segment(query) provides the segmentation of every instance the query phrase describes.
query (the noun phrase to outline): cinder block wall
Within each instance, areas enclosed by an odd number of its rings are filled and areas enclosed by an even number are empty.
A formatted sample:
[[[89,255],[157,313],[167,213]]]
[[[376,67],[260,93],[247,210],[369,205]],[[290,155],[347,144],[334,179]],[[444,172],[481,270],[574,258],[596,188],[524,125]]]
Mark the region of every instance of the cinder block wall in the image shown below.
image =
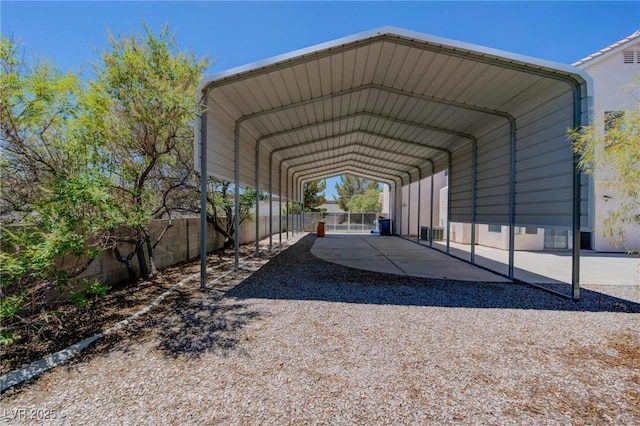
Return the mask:
[[[157,268],[162,269],[189,260],[199,257],[200,223],[200,218],[183,218],[181,219],[174,219],[156,248],[154,261]],[[112,251],[108,251],[94,261],[80,277],[98,281],[104,284],[114,284],[129,279],[125,265],[117,261]],[[207,224],[207,251],[212,251],[222,248],[225,239],[216,232],[212,225]],[[240,243],[243,244],[255,241],[255,222],[246,220],[240,225]],[[168,219],[150,221],[149,230],[153,243],[158,238],[169,223]],[[260,239],[269,235],[269,216],[259,216],[260,226]],[[279,216],[273,216],[272,231],[277,235],[279,228]],[[124,257],[132,250],[133,246],[121,245],[120,250]],[[133,257],[133,266],[139,274],[137,258]]]

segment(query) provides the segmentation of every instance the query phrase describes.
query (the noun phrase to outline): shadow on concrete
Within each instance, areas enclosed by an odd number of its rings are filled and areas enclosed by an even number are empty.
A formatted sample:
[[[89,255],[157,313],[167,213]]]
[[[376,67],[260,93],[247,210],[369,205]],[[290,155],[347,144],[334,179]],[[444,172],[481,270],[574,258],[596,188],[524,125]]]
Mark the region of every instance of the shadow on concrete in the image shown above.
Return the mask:
[[[596,257],[619,258],[632,258],[635,257],[626,253],[616,252],[597,252],[590,250],[580,250],[580,258],[587,257]],[[571,250],[545,250],[541,252],[543,253],[559,257],[571,257],[572,255]]]
[[[226,293],[224,297],[241,299],[258,298],[292,300],[312,300],[349,303],[431,306],[459,308],[486,308],[551,310],[572,311],[640,313],[640,304],[582,288],[581,301],[575,302],[564,299],[527,284],[471,282],[410,277],[360,270],[324,261],[312,255],[310,251],[316,237],[311,233],[277,256],[250,277]]]
[[[514,274],[515,279],[553,289],[566,287],[566,295],[572,292],[569,284],[571,280],[571,260],[572,254],[570,250],[550,250],[540,251],[516,251],[515,257]],[[619,279],[626,285],[633,285],[634,279],[630,277],[627,266],[623,264],[623,270],[617,270],[612,266],[605,263],[605,258],[609,261],[617,259],[640,260],[633,256],[625,253],[603,253],[590,250],[581,250],[580,254],[581,260],[581,273],[583,284],[599,285],[597,284],[613,285],[612,280]],[[508,275],[507,252],[501,250],[478,245],[475,257],[475,264],[494,272],[504,275]],[[451,255],[470,263],[470,245],[463,249],[451,246],[450,251]],[[489,250],[503,254],[506,259],[497,259],[485,256],[479,252],[483,250]],[[441,242],[434,242],[432,249],[442,253],[446,253],[446,245]],[[611,268],[612,275],[621,274],[615,278],[603,272],[598,266],[602,268]],[[585,282],[585,278],[590,271],[591,282]],[[429,242],[419,241],[420,245],[429,247]],[[535,255],[535,258],[524,258],[523,255]],[[564,259],[562,263],[554,262],[559,259]],[[565,278],[558,278],[558,274],[565,275]],[[544,271],[554,276],[543,275]],[[518,266],[526,265],[527,269]],[[555,274],[549,271],[555,269]]]

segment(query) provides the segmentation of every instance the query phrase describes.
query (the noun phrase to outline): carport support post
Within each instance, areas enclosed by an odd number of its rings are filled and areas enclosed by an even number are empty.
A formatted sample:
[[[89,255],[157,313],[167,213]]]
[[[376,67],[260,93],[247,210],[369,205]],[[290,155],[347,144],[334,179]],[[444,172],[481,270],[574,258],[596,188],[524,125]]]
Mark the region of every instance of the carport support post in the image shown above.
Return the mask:
[[[508,269],[508,277],[512,280],[514,277],[514,266],[515,232],[515,222],[516,182],[515,183],[516,175],[516,135],[515,122],[511,120],[510,156],[510,198],[509,221],[509,246]]]
[[[200,121],[200,174],[201,178],[200,187],[201,194],[200,199],[200,207],[201,211],[200,220],[200,289],[206,289],[206,269],[207,247],[207,223],[206,221],[207,217],[206,213],[207,207],[207,143],[206,139],[207,115],[206,110],[201,114]]]
[[[573,216],[573,233],[572,262],[572,297],[574,301],[578,301],[580,298],[580,248],[581,242],[580,215],[581,217],[580,206],[581,174],[579,166],[579,160],[574,153],[574,158],[575,170],[573,186],[574,197]]]
[[[296,218],[295,211],[297,208],[297,189],[295,185],[295,180],[293,176],[292,177],[292,190],[291,213],[291,219],[292,233],[292,237],[295,237],[296,231]]]
[[[420,224],[421,222],[421,187],[422,175],[422,171],[423,170],[419,169],[418,193],[418,199],[417,220],[417,242],[421,241],[420,240],[421,232]]]
[[[451,193],[452,171],[452,157],[449,152],[448,159],[448,163],[449,169],[447,185],[447,205],[446,236],[447,240],[446,247],[446,253],[450,255],[450,226],[451,204]]]
[[[287,200],[286,207],[286,238],[288,241],[289,237],[289,212],[290,208],[289,195],[289,184],[288,167],[285,173],[286,173],[287,176],[286,181],[286,202]]]
[[[260,224],[259,226],[260,218],[260,194],[259,171],[259,145],[260,144],[256,143],[255,150],[255,192],[256,190],[255,199],[255,257],[259,257]]]
[[[434,180],[435,166],[432,162],[432,171],[430,179],[430,222],[429,233],[428,238],[430,247],[434,246],[433,245],[433,225],[434,203]]]
[[[573,216],[572,221],[573,235],[572,258],[572,297],[574,301],[580,300],[580,270],[581,222],[581,171],[579,163],[579,156],[574,152],[573,161],[574,172],[573,177]],[[573,119],[574,129],[578,129],[582,125],[581,110],[581,87],[574,81],[572,81],[573,97],[574,108],[573,115]]]
[[[282,246],[282,171],[281,164],[279,164],[279,181],[278,185],[279,191],[279,215],[278,213],[279,219],[279,245]]]
[[[400,178],[401,182],[399,187],[398,190],[399,198],[398,196],[399,203],[398,201],[397,207],[399,206],[398,224],[397,231],[398,235],[402,235],[403,221],[402,205],[403,203],[403,194],[404,180],[401,176]]]
[[[408,192],[407,211],[407,224],[408,228],[407,230],[407,234],[408,238],[410,236],[411,218],[411,185],[412,187],[411,177],[409,176]]]
[[[475,262],[476,228],[477,202],[476,198],[477,182],[477,141],[474,137],[472,140],[472,210],[471,233],[471,243],[470,260],[473,265]]]
[[[394,190],[395,192],[395,181],[391,181],[393,182],[389,184],[389,197],[388,204],[389,208],[388,215],[388,219],[392,219],[392,209],[394,205],[395,201]]]
[[[400,210],[400,215],[398,215],[398,202],[402,209],[402,182],[400,182],[400,189],[396,183],[396,191],[394,191],[395,195],[393,198],[393,225],[395,225],[395,232],[392,232],[393,235],[399,233],[402,228],[401,221],[402,223],[402,210]]]
[[[297,208],[297,189],[295,185],[295,181],[292,175],[292,200],[291,204],[292,214],[291,220],[292,224],[292,236],[295,237],[297,224],[296,223],[296,216],[295,211]]]
[[[300,207],[301,215],[301,222],[300,220],[301,226],[301,231],[304,232],[304,194],[304,183],[302,183],[300,184],[301,188],[301,209]]]
[[[272,195],[273,195],[272,188],[272,158],[270,155],[269,160],[269,252],[271,252],[273,243],[272,240],[273,228],[272,230],[273,215],[273,211],[272,206],[273,202]]]
[[[292,229],[292,236],[295,237],[297,224],[296,223],[296,218],[295,209],[297,209],[297,189],[295,184],[295,180],[292,175],[292,200],[291,205],[292,213],[291,211],[292,217],[291,215]]]
[[[398,224],[397,205],[398,207],[398,182],[394,180],[393,202],[393,210],[389,212],[392,214],[392,221],[390,224],[390,231],[392,235],[395,234],[395,228],[397,228]]]
[[[298,233],[302,232],[301,231],[301,223],[302,215],[301,217],[302,204],[300,200],[301,200],[300,188],[298,188],[298,199],[297,204],[298,202],[298,207],[299,213],[297,219],[297,223]]]
[[[239,133],[240,129],[240,124],[237,120],[235,127],[234,138],[234,217],[234,247],[235,261],[234,266],[235,270],[239,269],[239,253],[240,235],[239,231],[240,221],[239,222],[240,210],[239,202],[240,194],[240,163],[239,165],[240,157],[240,137]]]

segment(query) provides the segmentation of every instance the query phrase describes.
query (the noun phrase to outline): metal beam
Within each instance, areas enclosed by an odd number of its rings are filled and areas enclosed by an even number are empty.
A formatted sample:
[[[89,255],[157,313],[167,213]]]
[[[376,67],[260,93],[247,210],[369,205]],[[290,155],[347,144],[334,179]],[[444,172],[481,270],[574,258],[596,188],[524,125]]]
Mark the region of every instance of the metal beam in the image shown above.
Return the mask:
[[[406,145],[425,148],[424,147],[443,152],[447,156],[449,166],[451,163],[451,152],[447,149],[413,141],[409,141],[401,139],[393,138],[373,132],[362,130],[356,130],[358,131],[347,132],[330,137],[333,138],[348,134],[361,133],[367,135],[382,137],[392,141],[396,141]],[[309,141],[286,147],[283,147],[272,151],[271,155],[281,152],[307,145],[311,145],[330,138],[323,138],[315,140]],[[470,139],[472,143],[476,139],[469,135]],[[280,161],[285,163],[286,159],[285,158]],[[292,165],[291,167],[296,167]]]
[[[256,144],[255,161],[255,188],[256,192],[255,197],[255,257],[259,256],[260,225],[260,192],[259,169],[259,148]]]
[[[513,116],[506,112],[485,107],[427,95],[404,91],[400,89],[392,88],[372,83],[336,92],[318,97],[305,100],[243,116],[240,120],[247,120],[268,114],[280,112],[288,109],[297,107],[352,93],[363,90],[373,89],[431,102],[443,104],[450,106],[504,118],[513,124],[513,129],[515,129],[515,120]],[[285,134],[295,132],[309,128],[317,127],[320,123],[311,123],[311,124],[300,126],[290,129],[261,136],[255,141],[258,147],[264,140]],[[388,117],[366,112],[361,112],[338,117],[323,121],[322,124],[325,124],[361,115],[366,115],[370,117],[388,120],[394,120]],[[440,131],[447,130],[418,123],[405,122],[401,124],[416,126],[425,129]],[[449,134],[457,134],[462,137],[471,137],[475,145],[476,143],[475,138],[471,135],[449,130]]]
[[[207,214],[207,185],[208,181],[207,170],[207,113],[206,110],[200,115],[200,175],[201,179],[200,186],[200,207],[201,211],[200,220],[200,287],[206,290],[206,271],[207,249]]]
[[[369,148],[375,150],[374,154],[375,153],[381,153],[393,155],[397,155],[413,159],[418,158],[414,155],[405,153],[372,146],[366,144],[360,143],[348,143],[350,144],[334,147],[328,150],[324,150],[312,151],[313,152],[290,157],[283,157],[281,162],[289,162],[291,161],[309,157],[321,152],[325,153],[339,150],[344,149],[348,149],[353,147],[360,148]],[[377,157],[371,157],[385,161],[390,161],[382,156]],[[358,131],[353,134],[358,134],[362,131]],[[299,164],[290,164],[294,167]],[[270,155],[270,159],[274,156]],[[350,152],[345,154],[352,153]],[[316,143],[317,141],[313,142]]]
[[[349,173],[366,178],[375,179],[388,184],[392,183],[397,186],[397,180],[401,180],[397,176],[381,174],[374,172],[368,172],[364,170],[356,168],[350,165],[342,164],[344,165],[337,165],[324,169],[319,170],[316,172],[298,176],[302,181],[306,181],[316,179],[323,177],[333,176],[336,174]]]
[[[580,259],[581,237],[581,176],[580,159],[578,154],[574,152],[573,159],[573,207],[572,227],[573,235],[572,260],[572,299],[576,301],[580,300]],[[582,125],[582,98],[580,85],[572,79],[573,101],[574,108],[573,113],[573,123],[574,129],[579,129]]]
[[[286,178],[286,198],[287,202],[286,207],[286,238],[288,241],[289,237],[289,220],[290,208],[289,187],[289,182],[288,167],[285,172]]]
[[[301,167],[311,165],[315,165],[319,166],[328,161],[330,162],[337,159],[350,159],[363,157],[369,160],[383,161],[373,156],[362,153],[349,153],[345,154],[336,155],[324,158],[321,160],[314,160],[302,163],[290,167]],[[412,168],[417,170],[420,168],[415,165],[407,163],[396,162],[395,164],[408,168]],[[408,173],[405,169],[388,168],[384,170],[391,172]],[[377,166],[372,163],[367,163],[372,166]],[[296,170],[292,173],[295,174]]]
[[[269,252],[271,252],[273,247],[273,243],[272,239],[273,231],[272,227],[273,217],[273,209],[272,207],[273,203],[272,180],[272,159],[270,156],[269,161],[269,179],[268,177],[269,183]]]
[[[417,219],[417,241],[421,240],[420,239],[421,227],[420,228],[421,220],[421,192],[422,172],[420,168],[419,172],[418,189],[418,198]]]
[[[515,213],[516,195],[516,137],[515,132],[512,132],[510,142],[510,173],[509,206],[509,234],[508,271],[508,277],[512,280],[514,277],[514,264],[515,242],[515,231],[516,211]]]
[[[430,201],[430,230],[429,235],[430,247],[434,246],[433,245],[433,225],[434,203],[434,186],[435,168],[433,164],[432,165],[432,171],[430,185],[431,200]]]
[[[283,194],[279,194],[279,245],[282,246],[282,202]],[[280,189],[280,192],[282,192],[282,166],[280,162],[279,167],[279,183],[278,185]]]
[[[365,167],[361,165],[354,165],[351,160],[338,162],[329,165],[324,168],[311,168],[304,170],[297,171],[292,174],[292,178],[298,173],[297,179],[301,181],[308,178],[310,174],[302,175],[304,174],[298,174],[312,170],[316,170],[318,172],[325,172],[329,170],[337,170],[337,173],[340,173],[340,168],[347,168],[347,167],[360,173],[366,173],[371,175],[375,175],[383,177],[387,180],[391,180],[395,181],[394,177],[395,178],[399,179],[403,185],[404,179],[400,176],[392,174],[388,174],[374,169],[370,169]]]
[[[240,212],[239,204],[240,194],[240,122],[236,120],[234,135],[234,229],[234,268],[239,270],[239,254],[240,234],[239,230],[240,222],[239,220]]]

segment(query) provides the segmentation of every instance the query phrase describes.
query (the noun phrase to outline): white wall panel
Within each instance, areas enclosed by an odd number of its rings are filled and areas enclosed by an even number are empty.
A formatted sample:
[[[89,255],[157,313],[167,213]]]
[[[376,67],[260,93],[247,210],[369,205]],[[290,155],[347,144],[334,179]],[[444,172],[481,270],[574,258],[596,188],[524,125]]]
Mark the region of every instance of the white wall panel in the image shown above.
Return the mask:
[[[486,127],[484,135],[478,138],[477,149],[477,188],[476,195],[477,223],[508,223],[510,203],[509,193],[510,187],[510,136],[508,123],[502,118],[494,117],[493,122],[494,129],[490,131]]]
[[[472,190],[472,181],[473,177],[472,168],[473,161],[472,154],[472,145],[471,140],[460,138],[458,144],[462,144],[460,148],[452,152],[452,158],[453,166],[449,173],[449,185],[451,192],[451,199],[450,208],[452,221],[463,222],[471,222]]]
[[[573,123],[572,98],[571,93],[564,93],[543,103],[518,120],[517,159],[516,168],[517,172],[516,203],[516,222],[519,223],[526,217],[527,224],[539,226],[571,226],[573,214],[573,154],[570,142],[567,137],[566,131]]]

